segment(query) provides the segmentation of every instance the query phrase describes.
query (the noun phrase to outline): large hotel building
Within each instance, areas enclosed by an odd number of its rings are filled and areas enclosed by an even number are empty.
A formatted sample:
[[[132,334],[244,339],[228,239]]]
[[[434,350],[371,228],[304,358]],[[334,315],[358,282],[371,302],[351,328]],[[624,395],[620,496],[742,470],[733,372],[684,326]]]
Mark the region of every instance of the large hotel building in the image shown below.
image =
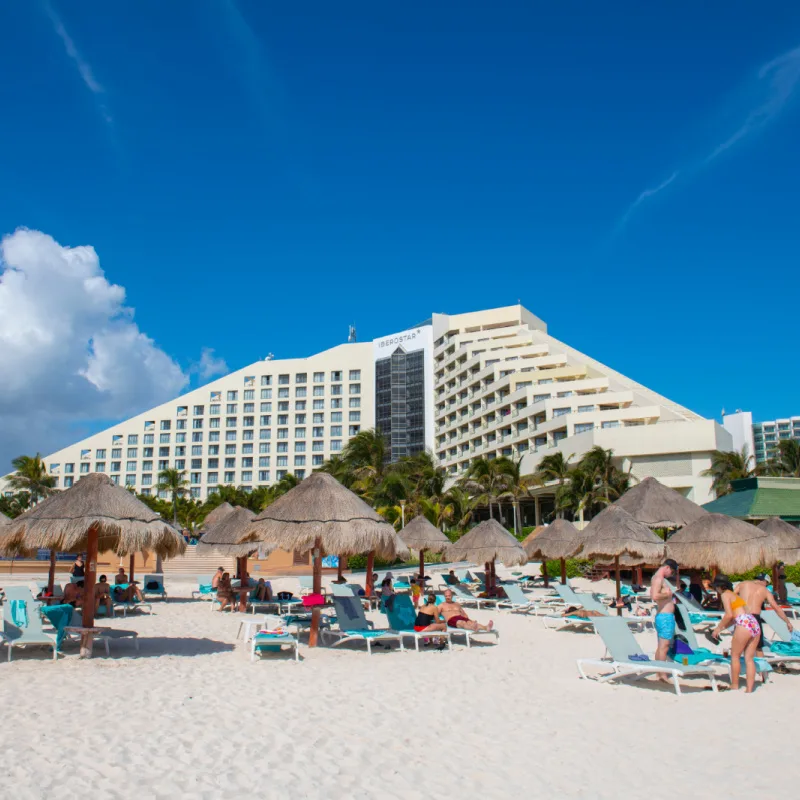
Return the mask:
[[[386,436],[392,461],[428,448],[453,478],[463,474],[474,459],[504,456],[523,459],[523,471],[532,472],[543,455],[560,451],[577,459],[595,444],[613,450],[620,466],[641,479],[652,475],[701,504],[712,499],[710,479],[702,476],[714,449],[731,449],[731,436],[721,426],[686,409],[551,337],[544,322],[519,305],[456,315],[436,314],[419,326],[365,343],[349,342],[305,358],[260,361],[47,456],[46,467],[64,489],[85,473],[102,472],[144,494],[155,493],[160,469],[185,469],[192,496],[203,499],[223,484],[251,487],[273,484],[289,471],[302,478],[344,449],[350,437],[375,426]]]

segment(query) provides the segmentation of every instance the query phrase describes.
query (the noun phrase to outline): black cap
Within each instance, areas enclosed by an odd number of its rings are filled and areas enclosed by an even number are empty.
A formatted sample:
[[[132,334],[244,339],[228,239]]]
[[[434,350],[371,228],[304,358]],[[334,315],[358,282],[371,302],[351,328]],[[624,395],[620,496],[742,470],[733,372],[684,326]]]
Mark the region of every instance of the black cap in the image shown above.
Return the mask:
[[[663,562],[663,566],[669,566],[673,570],[677,571],[679,567],[678,562],[673,559],[669,558]]]
[[[771,581],[771,577],[766,573],[762,572],[755,577],[755,580],[762,581],[768,583]]]
[[[714,586],[724,588],[732,591],[733,585],[729,578],[726,575],[720,574],[714,579],[713,584]]]

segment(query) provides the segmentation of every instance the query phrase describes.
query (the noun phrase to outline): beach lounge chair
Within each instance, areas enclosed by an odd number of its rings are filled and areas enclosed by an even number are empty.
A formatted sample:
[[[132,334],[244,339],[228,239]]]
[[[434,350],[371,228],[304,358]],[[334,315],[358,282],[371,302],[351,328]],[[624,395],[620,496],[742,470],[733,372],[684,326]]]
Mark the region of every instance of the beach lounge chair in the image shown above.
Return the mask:
[[[331,594],[335,597],[350,597],[355,596],[355,590],[348,584],[341,584],[331,583]]]
[[[500,609],[509,609],[514,613],[537,613],[540,605],[532,596],[526,595],[518,584],[503,584],[503,588],[506,594],[506,599],[502,599],[497,602],[496,607]]]
[[[339,639],[332,644],[335,647],[350,641],[362,641],[366,643],[368,655],[372,653],[372,642],[397,641],[401,650],[404,648],[401,634],[387,629],[383,630],[375,630],[370,622],[366,619],[360,598],[339,596],[334,596],[333,601],[336,612],[338,630],[332,629],[323,629],[319,632],[324,639]]]
[[[3,605],[3,638],[8,650],[8,662],[12,660],[13,647],[23,647],[31,645],[40,645],[51,647],[53,651],[53,660],[57,660],[57,644],[55,636],[44,632],[39,611],[41,604],[35,601],[29,587],[5,587],[5,601]]]
[[[94,626],[100,628],[102,632],[93,634],[93,638],[95,642],[100,642],[105,648],[106,656],[110,656],[110,641],[132,640],[137,653],[139,649],[138,632],[129,630],[108,628],[100,626]],[[70,627],[68,627],[66,636],[67,640],[80,642],[81,636],[79,629],[82,627],[82,619],[81,612],[75,610]]]
[[[150,595],[160,599],[165,602],[167,598],[167,593],[164,587],[164,578],[162,574],[149,574],[144,576],[141,586],[142,595],[146,600]]]
[[[116,599],[115,594],[115,589],[119,588],[124,590],[128,588],[131,584],[115,584],[111,589],[111,595],[113,603],[114,612],[122,611],[123,616],[126,617],[128,612],[140,611],[144,612],[146,610],[148,614],[152,614],[152,604],[138,600],[124,601]]]
[[[609,657],[604,659],[592,658],[581,658],[576,661],[578,670],[581,678],[592,678],[600,682],[608,682],[631,676],[638,677],[657,674],[665,674],[671,678],[677,696],[681,695],[679,678],[697,676],[708,677],[713,691],[717,691],[716,676],[711,666],[685,665],[676,662],[658,661],[651,659],[644,654],[634,636],[621,617],[595,618],[595,627],[604,642]],[[585,666],[611,668],[612,672],[596,677],[587,675],[584,670]]]
[[[390,629],[399,633],[404,637],[413,637],[415,644],[415,648],[418,653],[420,640],[436,638],[446,641],[448,649],[452,650],[451,633],[453,629],[448,629],[444,631],[426,632],[418,632],[414,630],[414,624],[416,617],[416,611],[409,595],[396,595],[391,609],[385,607],[384,612],[387,617]]]
[[[295,661],[299,661],[299,643],[297,638],[286,632],[282,633],[272,633],[259,631],[254,634],[251,641],[251,661],[256,661],[256,656],[264,652],[277,652],[286,646],[293,648]],[[263,631],[277,631],[286,628],[285,622],[281,616],[267,615],[263,621]]]
[[[456,600],[462,605],[473,605],[480,609],[482,605],[485,606],[495,607],[498,602],[497,598],[480,598],[473,595],[472,592],[463,585],[453,585],[448,587],[452,592]]]
[[[764,657],[771,663],[794,664],[800,662],[800,642],[793,639],[792,634],[777,613],[770,609],[761,612],[762,622],[769,626],[773,633],[772,640],[767,640],[765,631],[765,642]]]
[[[577,601],[569,605],[577,605],[588,611],[593,611],[603,615],[598,617],[564,616],[560,614],[554,615],[547,615],[542,618],[545,627],[551,629],[595,629],[595,623],[600,619],[612,617],[612,609],[600,602],[590,594],[575,592],[567,587],[559,587],[564,598],[573,597]],[[653,615],[641,616],[631,615],[617,618],[622,620],[627,626],[642,627],[648,623],[652,624],[654,620]],[[613,614],[616,615],[616,609],[613,609]]]
[[[192,599],[208,600],[212,600],[216,598],[216,590],[212,588],[213,575],[203,575],[201,576],[197,576],[198,585],[198,589],[191,592]]]

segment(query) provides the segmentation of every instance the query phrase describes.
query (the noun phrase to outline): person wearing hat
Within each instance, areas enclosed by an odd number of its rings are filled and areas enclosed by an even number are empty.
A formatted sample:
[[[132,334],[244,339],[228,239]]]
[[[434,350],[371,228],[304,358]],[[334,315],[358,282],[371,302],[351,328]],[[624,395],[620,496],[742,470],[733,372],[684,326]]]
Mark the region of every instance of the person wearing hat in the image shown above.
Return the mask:
[[[666,661],[669,649],[675,634],[675,605],[672,590],[666,582],[670,578],[678,572],[678,563],[672,559],[666,559],[658,570],[654,574],[651,582],[650,597],[656,605],[656,614],[654,623],[658,638],[658,642],[655,657],[659,661]],[[668,681],[665,675],[659,677]]]
[[[769,575],[763,571],[752,580],[741,581],[735,589],[735,593],[744,600],[750,613],[755,617],[761,629],[757,653],[761,657],[764,643],[763,625],[760,614],[765,604],[774,611],[786,624],[790,633],[792,629],[792,623],[780,607],[773,594],[768,588],[770,581]]]

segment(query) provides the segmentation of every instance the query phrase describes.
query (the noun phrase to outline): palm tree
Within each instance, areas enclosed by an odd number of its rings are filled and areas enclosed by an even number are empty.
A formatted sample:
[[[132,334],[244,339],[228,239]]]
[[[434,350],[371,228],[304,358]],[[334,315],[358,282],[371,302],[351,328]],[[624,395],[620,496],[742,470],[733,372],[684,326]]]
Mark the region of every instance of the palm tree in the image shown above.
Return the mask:
[[[508,489],[509,483],[509,476],[506,470],[505,459],[481,459],[475,461],[470,467],[463,481],[464,488],[478,496],[479,505],[488,505],[490,518],[493,516],[493,506],[495,502],[499,506],[498,497]]]
[[[455,509],[453,502],[443,502],[437,499],[433,499],[421,498],[420,502],[421,512],[434,526],[440,529],[448,522],[452,520]]]
[[[565,457],[563,453],[559,451],[553,454],[545,456],[538,463],[536,474],[543,484],[555,481],[558,482],[559,488],[556,492],[556,509],[560,517],[563,517],[564,505],[559,506],[559,492],[564,496],[563,488],[570,475],[570,460],[573,458],[574,454]]]
[[[346,464],[354,479],[353,483],[351,488],[361,494],[374,496],[376,487],[381,483],[387,467],[388,455],[385,437],[375,428],[361,431],[349,441],[342,454],[342,459]]]
[[[777,458],[767,464],[764,471],[773,471],[778,475],[793,477],[800,477],[800,441],[793,439],[781,440],[778,445],[779,452]]]
[[[521,456],[516,460],[505,458],[497,459],[502,465],[506,473],[508,480],[506,489],[501,494],[498,499],[510,498],[513,506],[515,535],[518,535],[522,528],[520,501],[523,497],[528,497],[532,486],[542,484],[539,475],[523,475],[521,468],[523,457]]]
[[[473,517],[479,501],[461,486],[455,485],[449,489],[444,498],[444,501],[453,508],[452,519],[456,527],[460,530],[466,529]]]
[[[19,456],[11,461],[15,471],[8,479],[8,483],[11,488],[20,491],[27,492],[30,496],[30,505],[35,505],[54,491],[56,479],[48,474],[41,454],[37,453],[34,457],[23,455]]]
[[[733,480],[751,477],[756,474],[753,457],[749,453],[746,445],[739,451],[713,451],[711,455],[711,467],[700,474],[706,477],[712,477],[712,487],[718,498],[732,492],[731,481]]]
[[[159,492],[163,491],[171,494],[173,517],[173,523],[177,526],[177,504],[178,498],[186,496],[188,484],[186,478],[186,472],[171,468],[159,471],[158,476],[159,481],[156,488]]]

